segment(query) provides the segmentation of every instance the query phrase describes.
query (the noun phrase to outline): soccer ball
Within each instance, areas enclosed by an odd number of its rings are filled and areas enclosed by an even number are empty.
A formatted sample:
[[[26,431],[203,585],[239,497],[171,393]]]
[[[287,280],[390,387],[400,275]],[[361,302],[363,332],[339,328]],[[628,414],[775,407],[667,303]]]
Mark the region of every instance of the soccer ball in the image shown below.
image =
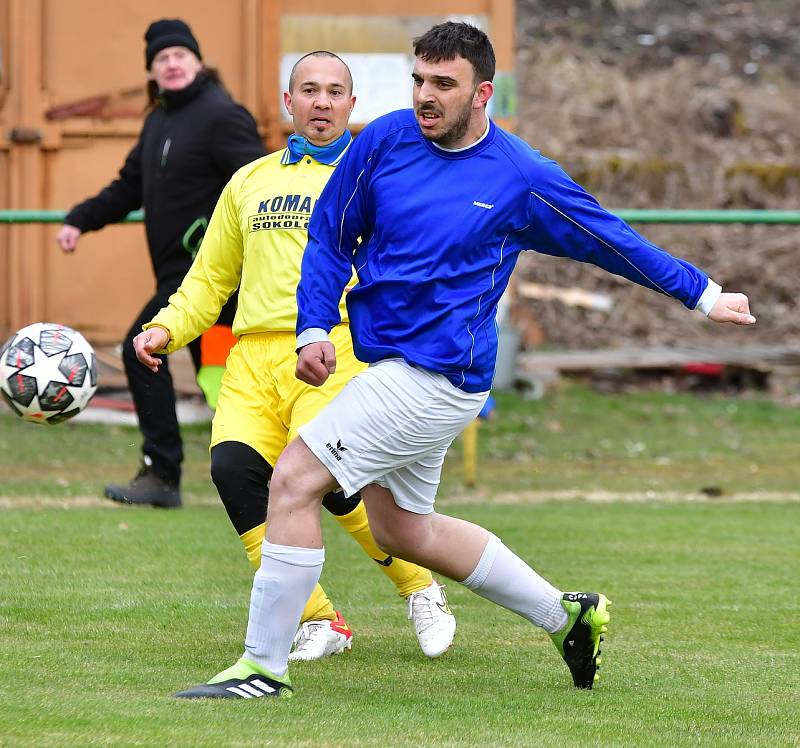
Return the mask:
[[[0,394],[12,410],[25,420],[38,423],[56,424],[75,416],[85,408],[97,389],[97,371],[95,354],[91,346],[81,334],[66,326],[50,323],[36,323],[20,329],[0,348]]]

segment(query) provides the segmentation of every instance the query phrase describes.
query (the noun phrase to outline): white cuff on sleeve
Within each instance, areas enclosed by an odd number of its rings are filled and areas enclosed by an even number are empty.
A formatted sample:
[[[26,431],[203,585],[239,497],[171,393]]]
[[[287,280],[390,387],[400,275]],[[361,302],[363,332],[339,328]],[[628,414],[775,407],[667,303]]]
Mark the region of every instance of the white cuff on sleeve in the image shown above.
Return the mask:
[[[722,287],[709,278],[707,287],[702,294],[695,308],[697,310],[708,316],[711,310],[722,292]]]
[[[297,336],[295,350],[298,351],[303,347],[309,344],[319,342],[327,342],[330,340],[326,331],[321,328],[308,328]]]

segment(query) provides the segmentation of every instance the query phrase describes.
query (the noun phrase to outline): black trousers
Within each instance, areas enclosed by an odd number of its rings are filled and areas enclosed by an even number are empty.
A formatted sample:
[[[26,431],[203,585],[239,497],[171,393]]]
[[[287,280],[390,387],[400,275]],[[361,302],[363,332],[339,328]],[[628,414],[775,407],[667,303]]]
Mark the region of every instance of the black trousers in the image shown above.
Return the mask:
[[[176,397],[167,357],[162,357],[163,363],[155,374],[138,361],[131,341],[141,330],[142,325],[151,320],[160,309],[166,305],[169,297],[179,287],[180,279],[176,279],[175,283],[161,286],[146,304],[126,335],[122,345],[122,356],[129,387],[132,394],[141,432],[143,436],[142,453],[151,459],[154,471],[165,481],[176,484],[180,482],[183,447],[176,412]],[[199,338],[188,345],[196,371],[200,368],[200,342]]]

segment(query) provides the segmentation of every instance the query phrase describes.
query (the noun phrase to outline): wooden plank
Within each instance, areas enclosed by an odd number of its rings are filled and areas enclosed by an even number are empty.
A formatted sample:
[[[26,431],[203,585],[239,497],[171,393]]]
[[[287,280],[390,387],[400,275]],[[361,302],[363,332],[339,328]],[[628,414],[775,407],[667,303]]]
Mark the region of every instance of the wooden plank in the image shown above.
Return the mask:
[[[676,348],[666,347],[562,351],[552,352],[536,351],[519,354],[518,365],[523,372],[531,373],[550,372],[587,371],[602,369],[635,369],[676,368],[693,363],[713,363],[767,371],[773,366],[800,366],[800,346],[751,345],[744,347],[705,348],[693,347]]]
[[[613,306],[613,299],[608,294],[590,291],[577,287],[561,287],[531,282],[520,282],[516,284],[516,294],[526,299],[549,300],[557,300],[567,305],[583,307],[599,311],[610,311]]]

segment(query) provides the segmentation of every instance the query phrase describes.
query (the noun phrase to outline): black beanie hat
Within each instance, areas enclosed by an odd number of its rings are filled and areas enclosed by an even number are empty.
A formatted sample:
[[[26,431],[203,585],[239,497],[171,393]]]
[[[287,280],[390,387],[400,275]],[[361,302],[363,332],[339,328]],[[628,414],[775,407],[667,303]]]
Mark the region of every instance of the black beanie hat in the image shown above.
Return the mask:
[[[202,59],[198,43],[188,25],[180,19],[161,19],[150,24],[144,36],[146,43],[146,69],[150,69],[153,59],[158,52],[168,47],[177,46],[185,47],[192,51],[198,58]]]

